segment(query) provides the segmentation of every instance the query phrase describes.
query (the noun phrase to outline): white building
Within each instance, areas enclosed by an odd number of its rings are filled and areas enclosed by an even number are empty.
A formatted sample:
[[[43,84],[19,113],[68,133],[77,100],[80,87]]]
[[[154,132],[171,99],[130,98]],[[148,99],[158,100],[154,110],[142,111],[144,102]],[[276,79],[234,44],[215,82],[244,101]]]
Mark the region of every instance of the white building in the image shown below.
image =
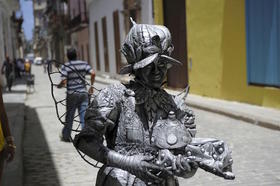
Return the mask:
[[[46,22],[44,18],[44,13],[47,7],[47,0],[33,0],[33,7],[34,23],[33,42],[33,47],[34,53],[36,57],[43,57],[44,59],[47,58],[48,54],[47,41],[46,42],[47,34],[47,26]]]
[[[10,1],[4,0],[0,0],[0,68],[1,68],[6,55],[8,55],[11,59],[15,58],[19,56],[17,48],[16,35],[16,31],[13,23],[11,17],[13,13],[20,9],[19,0],[8,0]],[[4,83],[4,79],[1,73],[0,74],[0,82],[2,86]]]
[[[124,58],[120,52],[120,48],[131,25],[129,17],[131,17],[138,23],[153,24],[152,7],[152,1],[148,0],[91,0],[87,0],[88,9],[89,15],[89,30],[90,50],[90,54],[91,62],[94,68],[97,73],[107,73],[113,76],[117,74],[125,62]]]

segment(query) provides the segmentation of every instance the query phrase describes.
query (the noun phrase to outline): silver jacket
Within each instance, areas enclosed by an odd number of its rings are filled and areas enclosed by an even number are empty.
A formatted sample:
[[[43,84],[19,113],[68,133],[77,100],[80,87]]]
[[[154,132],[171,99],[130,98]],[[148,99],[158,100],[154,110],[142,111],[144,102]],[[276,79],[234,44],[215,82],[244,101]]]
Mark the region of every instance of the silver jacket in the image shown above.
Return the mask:
[[[92,158],[104,164],[99,171],[96,185],[101,186],[122,185],[135,186],[146,185],[148,184],[128,172],[117,168],[106,166],[106,157],[109,150],[113,150],[125,155],[131,155],[149,153],[152,151],[152,136],[153,128],[158,120],[167,118],[170,111],[174,112],[176,117],[187,129],[192,137],[194,137],[196,130],[194,122],[194,116],[191,110],[189,110],[182,99],[172,96],[162,89],[154,90],[144,86],[137,82],[133,81],[126,85],[120,84],[111,85],[101,91],[95,98],[87,110],[85,117],[85,127],[80,134],[76,136],[75,141],[76,147],[81,139],[91,141],[93,154]],[[104,136],[106,140],[106,145],[103,145]],[[178,184],[174,176],[174,183]]]

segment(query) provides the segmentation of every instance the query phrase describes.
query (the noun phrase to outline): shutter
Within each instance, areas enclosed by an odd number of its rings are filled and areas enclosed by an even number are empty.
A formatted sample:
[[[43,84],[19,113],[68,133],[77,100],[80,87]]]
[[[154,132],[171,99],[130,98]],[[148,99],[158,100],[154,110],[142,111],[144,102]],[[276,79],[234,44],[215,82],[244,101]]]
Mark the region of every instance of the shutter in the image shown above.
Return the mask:
[[[280,87],[280,21],[280,0],[246,0],[246,17],[247,51],[247,75],[249,84],[255,84]]]

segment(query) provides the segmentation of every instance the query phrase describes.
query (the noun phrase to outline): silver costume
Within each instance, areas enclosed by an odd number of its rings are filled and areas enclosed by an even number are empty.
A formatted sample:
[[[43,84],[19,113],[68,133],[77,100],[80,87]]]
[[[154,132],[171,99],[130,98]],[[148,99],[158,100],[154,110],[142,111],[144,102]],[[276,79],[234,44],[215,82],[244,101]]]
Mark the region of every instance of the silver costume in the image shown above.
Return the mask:
[[[167,28],[163,26],[138,24],[134,23],[122,47],[122,51],[129,64],[122,69],[121,74],[130,73],[135,75],[135,79],[127,84],[116,84],[103,89],[94,99],[87,110],[85,117],[85,127],[75,138],[75,146],[90,157],[104,164],[99,171],[96,186],[105,186],[118,185],[125,186],[164,185],[168,186],[179,185],[176,176],[188,178],[194,175],[198,167],[227,179],[235,179],[231,171],[232,159],[228,148],[223,141],[204,138],[195,138],[196,128],[192,111],[187,108],[183,96],[171,96],[161,88],[168,68],[180,62],[170,57],[173,47],[171,43],[171,36]],[[104,136],[106,140],[106,145],[104,145]]]

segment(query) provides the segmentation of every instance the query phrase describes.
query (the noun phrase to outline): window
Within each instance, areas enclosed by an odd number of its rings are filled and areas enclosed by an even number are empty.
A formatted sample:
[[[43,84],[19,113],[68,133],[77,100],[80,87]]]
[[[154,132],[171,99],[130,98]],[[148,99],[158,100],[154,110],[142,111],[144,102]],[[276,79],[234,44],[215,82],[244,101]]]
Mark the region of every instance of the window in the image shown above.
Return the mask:
[[[86,46],[87,60],[88,64],[91,64],[90,61],[89,48],[89,44],[87,42]]]
[[[85,60],[84,55],[84,48],[82,44],[81,47],[81,57],[83,61]]]
[[[81,10],[81,1],[78,1],[78,6],[79,12],[78,10],[79,14],[80,15],[82,11]]]
[[[109,72],[109,59],[108,44],[107,29],[107,24],[106,17],[103,17],[102,20],[102,25],[103,39],[104,55],[105,68],[105,72]]]
[[[74,19],[76,15],[75,14],[75,8],[73,8],[72,11],[72,15],[71,19]]]
[[[246,19],[247,53],[247,76],[249,84],[267,86],[280,87],[280,21],[280,1],[276,0],[246,0]]]
[[[94,24],[94,28],[95,42],[96,57],[96,66],[97,70],[100,70],[100,63],[99,50],[99,46],[98,31],[98,25],[96,21]]]
[[[113,12],[113,19],[114,33],[115,55],[116,65],[117,69],[117,73],[119,72],[122,66],[121,59],[121,55],[120,50],[121,52],[120,43],[120,36],[119,19],[119,11],[117,10]]]

